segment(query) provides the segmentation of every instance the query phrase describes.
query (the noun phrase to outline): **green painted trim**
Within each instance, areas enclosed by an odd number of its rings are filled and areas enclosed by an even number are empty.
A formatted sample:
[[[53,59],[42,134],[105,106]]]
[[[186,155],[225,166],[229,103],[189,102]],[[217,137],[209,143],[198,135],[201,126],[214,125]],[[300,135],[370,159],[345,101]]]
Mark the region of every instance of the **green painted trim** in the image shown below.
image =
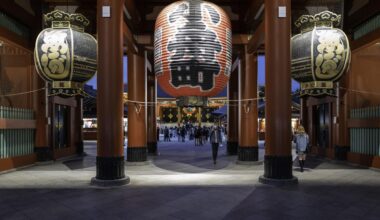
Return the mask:
[[[353,38],[355,40],[356,40],[378,29],[380,29],[380,14],[377,15],[370,19],[358,26],[354,29]]]
[[[29,28],[21,23],[10,17],[4,13],[0,11],[0,26],[20,36],[25,39],[29,39],[30,37],[30,32],[31,32],[30,28]]]

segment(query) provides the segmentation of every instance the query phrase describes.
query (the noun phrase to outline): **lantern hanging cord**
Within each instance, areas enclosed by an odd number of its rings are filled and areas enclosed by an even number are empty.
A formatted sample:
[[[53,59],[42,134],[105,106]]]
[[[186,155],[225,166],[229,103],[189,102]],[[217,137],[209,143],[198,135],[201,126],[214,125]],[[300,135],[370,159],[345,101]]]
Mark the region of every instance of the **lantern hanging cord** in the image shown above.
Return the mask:
[[[223,100],[219,102],[225,104],[223,105],[235,106],[239,106],[241,102],[247,102],[259,100],[265,100],[265,97],[261,97],[257,98],[242,99],[238,100]],[[132,100],[126,100],[125,103],[138,104],[144,106],[152,106],[163,103],[166,101],[148,102]],[[92,97],[91,95],[90,97]]]
[[[380,97],[380,93],[376,92],[367,91],[361,90],[355,90],[342,87],[339,87],[340,89],[345,90],[349,92],[358,93],[368,94],[375,95],[379,95]]]
[[[6,95],[1,94],[0,97],[7,97],[16,96],[28,94],[40,91],[45,90],[45,88],[41,88],[39,89],[33,90],[25,92],[14,93],[10,94],[4,94]]]

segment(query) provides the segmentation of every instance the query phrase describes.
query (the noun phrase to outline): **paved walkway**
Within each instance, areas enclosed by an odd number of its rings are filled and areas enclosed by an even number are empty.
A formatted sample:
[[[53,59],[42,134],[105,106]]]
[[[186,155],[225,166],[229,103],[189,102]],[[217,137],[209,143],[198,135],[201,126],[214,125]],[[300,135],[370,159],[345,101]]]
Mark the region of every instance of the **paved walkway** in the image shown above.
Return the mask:
[[[250,166],[236,165],[236,156],[225,156],[225,146],[220,149],[217,165],[212,164],[210,145],[196,147],[191,143],[181,143],[175,142],[159,143],[160,156],[150,157],[150,164],[143,166],[126,166],[126,173],[131,179],[131,183],[124,187],[103,189],[88,185],[95,174],[95,162],[96,142],[86,142],[85,148],[88,156],[43,166],[36,166],[0,175],[0,219],[151,219],[298,219],[302,220],[319,219],[380,219],[380,173],[377,171],[311,159],[307,161],[305,173],[300,173],[296,167],[293,173],[300,179],[297,186],[275,187],[258,183],[258,177],[263,174],[263,165]],[[260,149],[260,156],[263,157],[263,149]]]

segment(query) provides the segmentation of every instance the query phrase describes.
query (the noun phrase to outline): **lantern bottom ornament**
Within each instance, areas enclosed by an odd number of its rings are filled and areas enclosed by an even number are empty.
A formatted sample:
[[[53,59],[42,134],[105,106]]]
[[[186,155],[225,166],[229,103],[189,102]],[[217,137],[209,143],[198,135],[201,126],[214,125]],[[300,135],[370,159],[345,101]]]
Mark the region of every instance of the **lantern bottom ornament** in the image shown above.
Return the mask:
[[[54,96],[54,95],[69,96],[74,96],[78,95],[83,96],[88,96],[88,94],[83,90],[84,84],[84,83],[75,82],[71,81],[53,81],[52,84],[52,86],[50,90],[49,95]]]
[[[335,96],[336,92],[334,87],[334,83],[331,81],[312,81],[310,82],[304,82],[300,84],[301,89],[300,94],[300,96],[310,95],[311,96],[317,96],[324,95]]]

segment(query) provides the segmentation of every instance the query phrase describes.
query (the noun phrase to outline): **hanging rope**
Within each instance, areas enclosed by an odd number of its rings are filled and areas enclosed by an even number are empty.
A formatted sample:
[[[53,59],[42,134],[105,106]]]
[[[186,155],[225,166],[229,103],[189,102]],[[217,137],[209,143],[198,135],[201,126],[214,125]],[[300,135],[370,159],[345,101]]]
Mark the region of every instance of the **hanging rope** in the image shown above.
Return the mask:
[[[45,88],[42,88],[38,89],[25,92],[14,93],[10,94],[1,94],[0,97],[7,97],[16,96],[28,94],[36,92],[43,90],[45,90]]]

